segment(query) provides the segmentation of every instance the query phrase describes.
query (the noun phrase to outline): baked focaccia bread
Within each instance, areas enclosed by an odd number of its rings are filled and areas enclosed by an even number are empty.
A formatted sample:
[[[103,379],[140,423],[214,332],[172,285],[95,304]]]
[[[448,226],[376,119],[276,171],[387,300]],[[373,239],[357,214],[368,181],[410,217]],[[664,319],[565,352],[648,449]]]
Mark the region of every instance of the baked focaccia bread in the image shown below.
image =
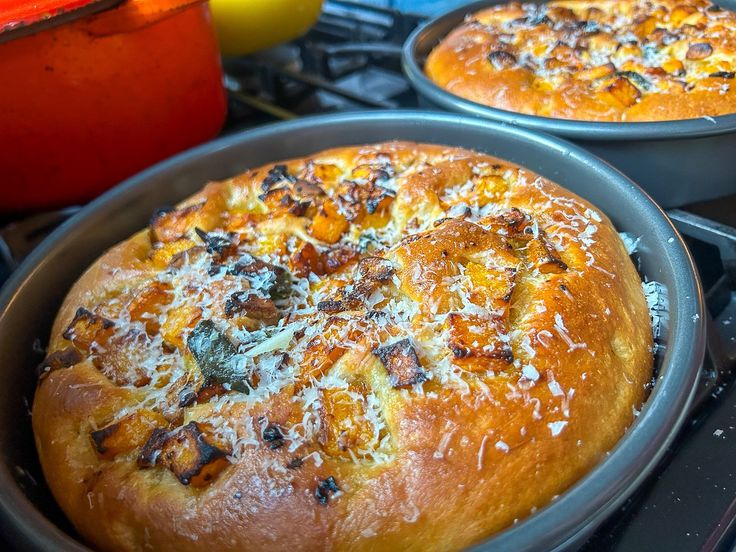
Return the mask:
[[[90,545],[103,550],[448,550],[468,546],[524,517],[567,488],[604,457],[630,425],[652,375],[652,330],[640,279],[617,232],[602,212],[581,198],[528,171],[483,154],[442,146],[394,142],[336,149],[255,169],[223,182],[213,183],[175,208],[158,210],[147,228],[104,254],[75,284],[57,317],[33,406],[33,428],[46,479],[68,517]]]
[[[542,4],[523,4],[516,2],[494,6],[470,15],[431,52],[424,68],[428,77],[447,91],[478,103],[510,111],[553,118],[595,121],[666,121],[736,113],[736,87],[733,80],[736,67],[736,15],[705,0],[560,0]]]

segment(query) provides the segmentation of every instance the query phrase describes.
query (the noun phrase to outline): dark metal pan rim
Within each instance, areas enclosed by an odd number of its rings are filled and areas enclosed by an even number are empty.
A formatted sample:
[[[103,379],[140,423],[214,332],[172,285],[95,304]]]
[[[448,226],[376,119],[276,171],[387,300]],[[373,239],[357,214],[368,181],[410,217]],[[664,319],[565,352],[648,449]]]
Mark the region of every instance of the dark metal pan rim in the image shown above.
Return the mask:
[[[445,90],[429,79],[423,71],[423,63],[417,50],[419,41],[427,35],[433,37],[437,32],[437,27],[452,23],[459,24],[467,14],[501,2],[490,0],[480,0],[452,10],[438,16],[415,29],[402,46],[402,68],[410,83],[420,94],[436,105],[449,110],[483,118],[576,139],[609,141],[652,140],[669,140],[715,136],[736,132],[736,113],[714,117],[703,117],[681,120],[646,122],[601,122],[568,120],[523,114],[487,106],[461,97]],[[446,35],[435,38],[434,43]]]
[[[682,239],[661,209],[637,186],[615,169],[584,150],[563,140],[514,127],[446,113],[396,110],[336,114],[308,117],[264,127],[214,141],[180,154],[133,177],[91,203],[53,233],[29,256],[0,292],[0,326],[24,282],[39,272],[52,269],[46,259],[62,242],[83,235],[85,224],[98,214],[122,206],[128,196],[145,189],[154,176],[167,174],[177,168],[186,169],[206,161],[219,151],[257,143],[263,138],[297,136],[301,129],[353,128],[344,144],[361,143],[361,128],[400,124],[441,128],[451,126],[483,132],[498,139],[518,139],[556,151],[565,162],[594,167],[602,182],[615,191],[619,198],[642,213],[642,225],[661,235],[673,236],[661,265],[673,273],[670,291],[670,339],[662,361],[664,370],[639,416],[607,457],[557,499],[530,516],[479,545],[478,550],[512,549],[517,550],[557,549],[564,546],[619,506],[662,456],[682,422],[693,396],[699,368],[705,353],[705,311],[703,298],[693,261]],[[87,550],[61,531],[40,513],[20,489],[5,465],[0,465],[0,515],[11,522],[26,541],[41,549]],[[273,161],[279,159],[279,153],[275,152]]]

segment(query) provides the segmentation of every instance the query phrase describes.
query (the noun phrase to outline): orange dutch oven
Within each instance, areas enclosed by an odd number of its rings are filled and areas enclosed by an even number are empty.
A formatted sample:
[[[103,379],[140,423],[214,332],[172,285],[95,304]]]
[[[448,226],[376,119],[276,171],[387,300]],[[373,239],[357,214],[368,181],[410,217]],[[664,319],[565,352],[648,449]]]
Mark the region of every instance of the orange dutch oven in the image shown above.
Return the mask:
[[[36,210],[87,201],[116,183],[163,158],[215,136],[224,122],[226,107],[219,53],[207,2],[187,0],[125,0],[116,7],[0,43],[0,211]]]

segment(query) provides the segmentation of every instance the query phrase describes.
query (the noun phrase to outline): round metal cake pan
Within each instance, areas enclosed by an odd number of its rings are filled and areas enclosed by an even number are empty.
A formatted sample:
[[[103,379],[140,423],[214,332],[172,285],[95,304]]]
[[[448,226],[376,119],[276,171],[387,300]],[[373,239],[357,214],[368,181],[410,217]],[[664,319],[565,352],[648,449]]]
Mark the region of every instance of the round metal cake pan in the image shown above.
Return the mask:
[[[0,517],[3,533],[24,550],[84,550],[55,504],[40,473],[28,413],[36,382],[34,367],[43,355],[38,346],[46,343],[54,315],[71,285],[101,252],[145,226],[154,208],[177,202],[201,188],[209,180],[227,178],[251,167],[332,147],[397,139],[445,144],[475,149],[512,161],[555,181],[593,202],[609,215],[618,229],[641,237],[637,261],[642,277],[659,282],[668,289],[669,307],[659,342],[661,353],[656,356],[656,383],[638,418],[614,449],[587,475],[549,505],[478,546],[479,550],[534,550],[564,548],[578,544],[629,495],[658,462],[685,417],[704,356],[705,330],[702,292],[693,262],[680,236],[663,212],[641,189],[609,165],[571,143],[515,127],[446,113],[403,111],[376,111],[305,118],[252,130],[204,145],[164,162],[132,178],[91,203],[51,235],[29,256],[0,293],[0,354],[3,383],[0,387]]]
[[[430,80],[424,73],[424,61],[433,48],[468,15],[490,6],[507,3],[507,0],[484,0],[460,7],[437,17],[415,30],[405,43],[402,52],[402,65],[407,78],[420,96],[424,107],[433,107],[544,132],[572,140],[614,165],[640,185],[663,207],[668,208],[724,196],[736,192],[736,157],[733,153],[736,146],[736,114],[674,121],[630,123],[577,121],[526,115],[490,107],[462,98],[443,89]],[[718,5],[736,11],[736,0],[724,0]],[[542,4],[543,0],[525,0]]]

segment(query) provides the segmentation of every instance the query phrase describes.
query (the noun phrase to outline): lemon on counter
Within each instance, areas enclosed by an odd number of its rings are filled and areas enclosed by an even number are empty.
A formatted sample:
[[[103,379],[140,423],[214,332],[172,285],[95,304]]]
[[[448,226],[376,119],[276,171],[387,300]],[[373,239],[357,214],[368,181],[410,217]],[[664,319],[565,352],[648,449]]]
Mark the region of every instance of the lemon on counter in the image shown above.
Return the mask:
[[[317,20],[321,10],[322,0],[209,0],[222,53],[226,55],[241,55],[264,49],[300,36]]]

